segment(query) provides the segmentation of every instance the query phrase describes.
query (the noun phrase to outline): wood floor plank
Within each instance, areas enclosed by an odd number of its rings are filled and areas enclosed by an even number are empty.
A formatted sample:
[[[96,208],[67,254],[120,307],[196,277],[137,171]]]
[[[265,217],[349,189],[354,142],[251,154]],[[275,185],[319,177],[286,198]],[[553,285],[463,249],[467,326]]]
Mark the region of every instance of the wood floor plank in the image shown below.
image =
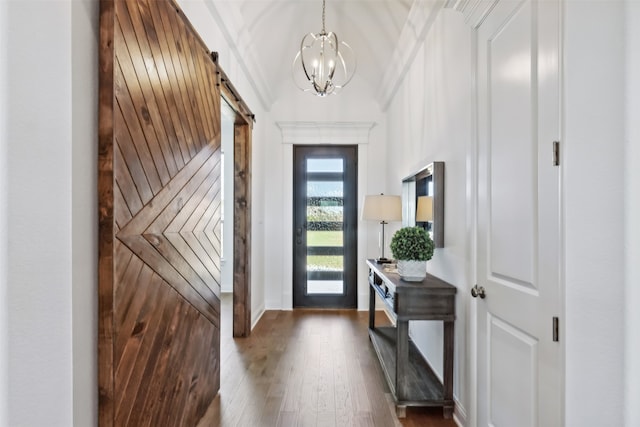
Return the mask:
[[[312,310],[266,311],[248,338],[231,338],[231,294],[222,294],[221,351],[223,355],[220,394],[213,400],[197,427],[334,427],[456,427],[454,421],[444,419],[440,408],[407,408],[407,418],[400,420],[395,416],[395,408],[368,337],[368,313],[347,310],[316,311]]]
[[[262,410],[259,415],[259,421],[265,425],[276,426],[278,422],[278,419],[282,403],[283,397],[282,395],[279,396],[267,395],[267,398]]]
[[[294,427],[296,426],[297,418],[297,412],[289,411],[291,412],[280,412],[276,425],[278,427]]]

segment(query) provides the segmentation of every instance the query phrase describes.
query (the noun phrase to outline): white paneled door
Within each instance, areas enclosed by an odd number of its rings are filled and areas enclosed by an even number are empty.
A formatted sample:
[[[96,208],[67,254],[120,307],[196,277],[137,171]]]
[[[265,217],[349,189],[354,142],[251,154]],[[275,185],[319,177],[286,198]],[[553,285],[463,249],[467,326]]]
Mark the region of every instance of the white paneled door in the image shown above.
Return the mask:
[[[554,317],[560,317],[560,166],[555,164],[554,146],[560,135],[559,98],[559,4],[554,1],[519,1],[499,0],[478,29],[478,100],[479,104],[478,189],[478,261],[477,265],[478,359],[478,425],[505,427],[553,427],[562,425],[562,343],[554,340]]]

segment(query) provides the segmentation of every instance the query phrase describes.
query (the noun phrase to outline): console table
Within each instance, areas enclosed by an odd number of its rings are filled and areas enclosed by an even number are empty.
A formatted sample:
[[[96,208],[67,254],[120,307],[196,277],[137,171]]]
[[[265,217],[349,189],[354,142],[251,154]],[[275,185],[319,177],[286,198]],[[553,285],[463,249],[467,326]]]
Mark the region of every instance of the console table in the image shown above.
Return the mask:
[[[405,417],[407,406],[442,406],[444,418],[451,418],[454,410],[453,387],[455,299],[456,287],[430,274],[421,282],[403,282],[397,273],[385,272],[382,266],[374,260],[367,260],[369,271],[370,297],[369,306],[369,336],[379,360],[396,404],[397,417]],[[442,321],[444,325],[443,360],[443,382],[440,381],[408,335],[408,320],[429,320]],[[376,295],[381,299],[396,322],[396,326],[375,326],[375,305]]]

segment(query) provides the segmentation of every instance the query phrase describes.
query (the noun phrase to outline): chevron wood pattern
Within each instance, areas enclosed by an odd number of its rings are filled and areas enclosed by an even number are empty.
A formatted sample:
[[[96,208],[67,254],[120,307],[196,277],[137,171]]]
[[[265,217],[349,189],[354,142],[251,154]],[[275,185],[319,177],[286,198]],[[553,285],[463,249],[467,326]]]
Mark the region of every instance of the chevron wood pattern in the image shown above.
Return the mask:
[[[195,425],[218,391],[220,382],[220,238],[221,200],[220,95],[217,66],[177,6],[169,0],[101,0],[100,157],[99,161],[100,225],[99,345],[100,425],[143,426]]]

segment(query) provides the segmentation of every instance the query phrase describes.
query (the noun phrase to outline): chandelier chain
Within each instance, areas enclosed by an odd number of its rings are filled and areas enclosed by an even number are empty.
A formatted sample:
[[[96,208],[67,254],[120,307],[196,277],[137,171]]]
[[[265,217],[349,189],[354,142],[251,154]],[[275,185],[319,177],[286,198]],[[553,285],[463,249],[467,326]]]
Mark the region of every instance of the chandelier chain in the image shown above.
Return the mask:
[[[326,0],[323,0],[322,15],[322,33],[324,34],[326,33],[325,28],[325,6]]]

